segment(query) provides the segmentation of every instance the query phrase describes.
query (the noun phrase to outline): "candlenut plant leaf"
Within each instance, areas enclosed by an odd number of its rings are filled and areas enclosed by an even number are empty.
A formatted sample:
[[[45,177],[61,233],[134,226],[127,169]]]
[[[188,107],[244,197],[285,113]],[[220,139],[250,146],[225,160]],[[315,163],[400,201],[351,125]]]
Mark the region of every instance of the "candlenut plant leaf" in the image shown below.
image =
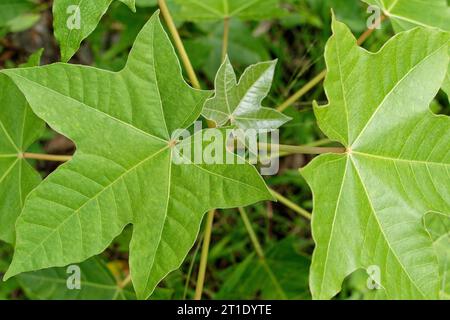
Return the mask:
[[[389,299],[438,299],[440,283],[437,258],[430,237],[423,224],[423,217],[428,211],[450,214],[450,188],[449,179],[450,157],[450,117],[432,114],[428,106],[438,92],[446,73],[449,59],[448,52],[449,34],[435,29],[418,28],[399,34],[392,39],[377,53],[373,54],[357,46],[355,39],[347,27],[341,23],[333,21],[333,34],[326,46],[327,78],[325,84],[329,105],[314,108],[319,126],[328,137],[343,144],[347,149],[346,154],[330,154],[319,156],[301,171],[311,187],[314,195],[313,236],[316,243],[310,275],[310,286],[314,299],[328,299],[338,293],[345,277],[358,268],[378,270],[376,279]]]
[[[44,128],[44,122],[35,116],[23,95],[9,78],[0,74],[0,197],[2,200],[0,207],[0,240],[12,243],[14,242],[14,227],[16,220],[22,209],[26,197],[29,192],[40,183],[40,176],[21,155],[26,151],[28,147],[38,139],[42,133]]]
[[[53,4],[54,28],[55,36],[59,43],[61,48],[61,60],[65,62],[69,61],[72,56],[76,53],[82,41],[90,35],[94,30],[102,17],[106,12],[111,4],[115,0],[98,0],[94,1],[72,0],[55,0]],[[131,10],[135,11],[135,0],[117,0],[129,6]]]
[[[181,68],[169,39],[155,14],[138,35],[125,68],[119,72],[111,72],[89,67],[64,64],[56,64],[45,67],[4,71],[21,89],[35,112],[57,131],[72,139],[76,143],[77,151],[72,160],[60,167],[29,195],[23,211],[16,224],[17,236],[14,258],[5,278],[28,271],[80,262],[103,251],[128,223],[134,227],[130,246],[130,264],[132,279],[138,298],[148,298],[161,279],[180,266],[196,238],[204,213],[210,209],[241,206],[272,198],[263,180],[254,167],[248,164],[212,164],[194,163],[176,164],[172,161],[174,145],[172,133],[190,126],[200,115],[204,103],[211,92],[191,89],[182,78]]]
[[[430,1],[416,0],[361,0],[370,5],[377,6],[382,9],[385,15],[389,17],[396,32],[400,32],[406,30],[419,26],[426,27],[435,27],[440,28],[445,31],[450,31],[450,7],[448,4],[447,0],[434,0]]]
[[[276,61],[272,61],[255,64],[247,68],[237,84],[236,76],[233,68],[227,56],[217,73],[215,80],[215,95],[206,102],[202,113],[204,117],[215,122],[218,126],[222,126],[229,122],[241,129],[274,129],[278,128],[291,119],[274,109],[262,107],[261,102],[266,97],[270,90],[276,65]]]
[[[192,21],[213,21],[222,20],[226,18],[236,17],[242,20],[261,20],[279,17],[286,13],[279,7],[279,0],[175,0],[175,3],[179,5],[179,9],[176,13],[176,18],[181,20]]]

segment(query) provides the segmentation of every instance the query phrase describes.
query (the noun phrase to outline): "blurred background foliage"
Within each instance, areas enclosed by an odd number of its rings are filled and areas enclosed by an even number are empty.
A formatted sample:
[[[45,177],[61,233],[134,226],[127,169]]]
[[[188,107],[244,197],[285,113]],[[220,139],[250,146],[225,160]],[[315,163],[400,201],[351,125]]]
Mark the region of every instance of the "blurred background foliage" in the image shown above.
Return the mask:
[[[211,299],[309,299],[308,272],[313,246],[309,222],[294,212],[276,203],[266,202],[246,208],[265,253],[266,260],[262,262],[255,253],[245,227],[237,210],[222,210],[216,213],[207,270],[204,297]],[[243,15],[231,18],[230,24],[229,57],[239,74],[250,64],[277,58],[278,65],[272,90],[264,105],[275,107],[325,68],[323,53],[326,42],[330,35],[331,10],[358,36],[366,30],[366,5],[358,0],[280,0],[278,9],[260,8],[257,16]],[[0,299],[135,299],[133,289],[129,284],[122,286],[128,274],[128,244],[132,231],[128,228],[119,236],[105,253],[80,264],[82,279],[82,290],[68,290],[66,284],[68,275],[65,268],[45,270],[22,275],[0,284]],[[42,64],[59,62],[59,50],[53,35],[52,20],[52,1],[40,0],[1,0],[0,5],[0,68],[14,68],[27,61],[30,55],[43,48]],[[138,32],[157,8],[157,0],[136,0],[138,12],[133,14],[125,5],[115,1],[94,32],[84,42],[71,62],[117,71],[124,66],[131,46]],[[213,17],[199,18],[197,12],[184,8],[182,0],[169,0],[169,5],[178,26],[187,50],[204,88],[212,88],[215,74],[219,66],[222,47],[223,22]],[[316,124],[312,108],[312,100],[327,103],[323,88],[320,84],[284,112],[294,119],[281,129],[281,143],[297,145],[313,143],[324,138]],[[291,155],[281,159],[279,175],[267,178],[270,186],[308,211],[312,210],[312,194],[297,170],[311,160],[311,156]],[[190,299],[194,296],[202,235],[179,270],[172,273],[159,285],[151,299]],[[337,299],[370,299],[376,296],[366,287],[367,273],[361,270],[348,277]],[[41,140],[32,147],[33,152],[60,154],[71,154],[75,151],[72,142],[49,129]],[[394,34],[390,23],[386,22],[363,44],[366,49],[376,51]],[[11,246],[0,242],[0,277],[6,271],[13,252]],[[450,114],[447,97],[441,92],[432,105],[432,110],[437,113]],[[57,164],[45,162],[34,162],[44,177],[53,171]]]

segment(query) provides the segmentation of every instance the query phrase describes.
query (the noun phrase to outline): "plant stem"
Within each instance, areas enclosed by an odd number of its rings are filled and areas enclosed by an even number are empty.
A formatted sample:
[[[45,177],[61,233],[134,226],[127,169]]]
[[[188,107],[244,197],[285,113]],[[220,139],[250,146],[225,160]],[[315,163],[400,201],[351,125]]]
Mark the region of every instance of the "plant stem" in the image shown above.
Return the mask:
[[[343,147],[324,147],[304,146],[282,145],[277,145],[278,148],[280,152],[285,152],[291,154],[312,154],[317,155],[315,154],[334,153],[345,153],[346,149]],[[263,148],[267,148],[269,151],[273,145],[264,143],[258,143],[259,147]]]
[[[278,112],[282,112],[302,97],[312,89],[324,79],[328,70],[324,70],[307,83],[299,90],[290,97],[287,100],[277,107]],[[368,29],[358,38],[357,43],[359,45],[363,44],[367,38],[371,35],[377,26],[377,24],[374,28]],[[382,15],[379,21],[380,25],[386,18],[386,16]]]
[[[327,72],[328,71],[324,70],[323,71],[306,84],[299,90],[295,93],[279,106],[277,108],[278,112],[282,112],[302,97],[318,84],[324,79]]]
[[[326,139],[322,139],[320,140],[314,141],[305,145],[305,146],[316,147],[322,146],[328,144],[332,142],[332,140],[325,138]]]
[[[202,249],[200,261],[199,271],[197,279],[195,294],[194,299],[197,300],[201,300],[203,289],[206,271],[207,262],[208,258],[209,248],[211,238],[212,228],[214,217],[215,210],[208,211],[206,222],[205,231]]]
[[[230,18],[225,16],[224,21],[223,42],[222,45],[222,62],[225,59],[228,51],[229,34],[230,24]]]
[[[363,44],[369,37],[374,31],[387,17],[388,16],[382,15],[381,16],[379,22],[373,28],[369,28],[358,38],[357,43],[359,45]]]
[[[176,47],[179,53],[181,59],[185,67],[188,76],[190,80],[193,87],[197,89],[201,87],[197,77],[190,60],[183,44],[180,36],[168,8],[165,0],[158,0],[159,7],[174,41]]]
[[[261,245],[251,224],[247,214],[244,208],[240,207],[238,209],[245,226],[255,250],[256,253],[260,259],[265,259],[265,256]]]
[[[280,295],[281,299],[287,299],[287,297],[278,281],[276,277],[273,273],[265,258],[264,252],[260,243],[253,228],[246,212],[244,208],[240,207],[238,209],[245,226],[255,250],[260,262],[269,276]]]
[[[183,295],[182,300],[186,300],[187,293],[188,291],[189,285],[191,281],[192,272],[195,264],[198,253],[199,250],[203,242],[203,236],[200,236],[200,240],[197,244],[194,252],[192,258],[192,260],[189,266],[188,273],[186,277],[186,280]]]
[[[39,154],[36,153],[22,153],[21,156],[22,158],[29,159],[42,160],[47,161],[64,162],[68,161],[72,159],[72,156],[60,155]]]
[[[121,289],[125,288],[132,280],[131,276],[131,272],[130,272],[125,279],[118,284],[118,287]]]
[[[311,213],[304,209],[299,206],[279,193],[272,189],[270,189],[271,193],[273,194],[276,199],[286,206],[302,216],[309,220],[311,220],[312,216]]]

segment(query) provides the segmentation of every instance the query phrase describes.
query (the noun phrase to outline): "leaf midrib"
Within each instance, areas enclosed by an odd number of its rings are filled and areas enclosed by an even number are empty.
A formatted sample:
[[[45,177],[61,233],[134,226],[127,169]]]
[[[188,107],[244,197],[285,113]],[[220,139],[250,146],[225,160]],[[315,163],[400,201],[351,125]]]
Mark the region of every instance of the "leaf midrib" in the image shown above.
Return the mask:
[[[43,89],[51,92],[57,95],[59,95],[65,98],[75,102],[100,114],[113,120],[118,122],[123,125],[135,131],[157,140],[164,143],[169,142],[161,138],[139,128],[134,126],[134,125],[126,122],[109,114],[91,106],[72,97],[63,94],[59,92],[48,87],[46,87],[35,81],[30,80],[17,73],[11,72],[12,77],[16,77],[21,78],[25,82],[29,82]],[[5,69],[4,73],[11,77],[6,70]],[[1,121],[0,124],[1,126]]]

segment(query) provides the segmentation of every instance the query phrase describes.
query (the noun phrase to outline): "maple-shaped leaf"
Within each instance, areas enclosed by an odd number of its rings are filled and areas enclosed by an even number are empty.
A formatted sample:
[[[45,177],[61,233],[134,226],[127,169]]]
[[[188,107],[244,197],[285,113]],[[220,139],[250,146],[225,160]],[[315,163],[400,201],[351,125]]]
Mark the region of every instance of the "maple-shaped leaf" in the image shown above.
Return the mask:
[[[344,24],[333,21],[333,34],[326,46],[326,59],[328,71],[325,88],[329,102],[328,106],[314,107],[319,126],[328,137],[343,144],[348,150],[343,154],[330,154],[319,156],[301,171],[312,189],[314,197],[314,210],[312,223],[313,237],[316,242],[310,276],[310,287],[314,298],[327,299],[338,293],[345,277],[359,268],[379,270],[376,280],[384,289],[388,299],[434,299],[438,297],[440,283],[437,259],[429,236],[423,224],[423,216],[430,211],[450,214],[450,187],[449,180],[450,156],[450,117],[434,115],[429,108],[430,103],[438,92],[447,71],[449,34],[435,29],[418,28],[399,34],[392,39],[377,53],[371,53],[357,46],[355,38]]]
[[[26,197],[31,190],[38,185],[41,179],[39,173],[33,169],[27,161],[22,156],[29,146],[39,138],[43,131],[45,126],[44,122],[34,115],[23,95],[9,78],[4,75],[0,75],[0,197],[1,201],[0,210],[0,239],[13,244],[14,238],[14,228],[15,222],[21,211]]]
[[[79,48],[82,41],[92,33],[111,4],[115,0],[97,0],[93,1],[75,0],[55,0],[53,4],[54,28],[55,36],[59,43],[61,48],[61,60],[65,62],[70,60]],[[135,0],[118,0],[128,6],[134,12],[136,11],[135,4]]]
[[[215,80],[215,95],[205,103],[202,113],[204,117],[215,122],[219,126],[223,126],[229,122],[239,128],[246,129],[276,129],[291,119],[274,109],[262,107],[261,104],[263,100],[269,92],[272,84],[276,61],[265,62],[256,64],[247,68],[237,84],[236,76],[233,68],[227,56],[217,73]]]
[[[182,76],[181,68],[169,39],[155,14],[138,35],[125,68],[119,72],[110,72],[90,67],[64,64],[56,64],[45,67],[4,71],[21,89],[35,112],[57,131],[72,139],[76,143],[77,151],[72,160],[60,167],[29,195],[22,213],[17,222],[17,238],[14,258],[6,276],[8,278],[18,273],[82,261],[103,251],[127,224],[133,224],[133,234],[130,246],[130,264],[133,283],[139,298],[147,298],[161,279],[181,264],[196,238],[203,215],[209,209],[241,206],[272,198],[264,182],[254,167],[248,164],[205,164],[189,163],[176,165],[172,160],[175,144],[171,138],[173,133],[190,126],[200,115],[204,103],[211,93],[194,89],[187,85]]]
[[[434,212],[430,212],[425,217],[425,224],[433,241],[433,245],[436,251],[439,263],[439,270],[441,279],[440,292],[440,298],[448,300],[450,299],[450,216]]]
[[[194,0],[175,0],[175,2],[180,8],[176,11],[175,16],[177,19],[189,21],[210,21],[221,20],[228,18],[236,17],[242,20],[261,20],[279,17],[284,15],[285,11],[280,8],[279,4],[280,0]]]
[[[450,31],[450,7],[448,4],[447,0],[434,0],[430,1],[416,0],[361,0],[370,5],[376,6],[383,10],[384,14],[389,17],[396,32],[400,32],[406,30],[419,26],[428,27],[436,27],[446,31]]]

